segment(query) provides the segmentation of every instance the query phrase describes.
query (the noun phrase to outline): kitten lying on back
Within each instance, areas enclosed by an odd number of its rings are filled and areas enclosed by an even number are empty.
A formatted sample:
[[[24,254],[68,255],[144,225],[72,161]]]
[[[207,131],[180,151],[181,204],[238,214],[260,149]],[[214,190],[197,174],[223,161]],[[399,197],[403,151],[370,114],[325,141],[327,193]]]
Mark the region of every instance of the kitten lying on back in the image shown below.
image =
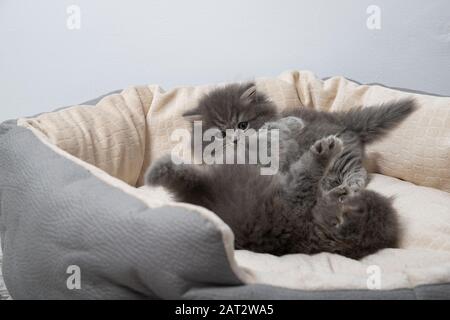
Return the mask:
[[[378,107],[356,108],[346,112],[321,112],[306,108],[296,108],[279,114],[275,105],[265,95],[258,91],[253,83],[233,84],[214,90],[202,98],[196,108],[184,114],[191,121],[202,120],[203,130],[214,128],[219,129],[225,139],[231,139],[233,143],[240,135],[226,136],[226,129],[233,129],[245,131],[251,128],[256,130],[261,128],[265,123],[271,121],[270,128],[286,128],[285,123],[276,121],[282,118],[292,116],[300,118],[305,125],[301,133],[292,125],[283,131],[282,139],[290,139],[297,143],[287,148],[288,152],[284,152],[286,166],[280,169],[284,170],[293,161],[297,160],[316,140],[331,135],[336,135],[344,142],[344,150],[339,158],[333,164],[327,176],[323,181],[323,187],[328,190],[338,186],[353,191],[358,191],[365,187],[368,179],[366,171],[362,164],[365,144],[378,140],[396,126],[415,110],[415,103],[411,100],[404,100],[388,103]]]
[[[175,165],[169,155],[161,158],[151,166],[146,176],[146,183],[155,186],[163,186],[173,193],[178,201],[191,203],[208,208],[224,220],[234,232],[236,248],[277,255],[296,253],[305,253],[309,254],[327,251],[358,259],[383,248],[396,246],[398,234],[395,213],[389,200],[374,192],[365,190],[348,195],[339,188],[329,191],[322,191],[319,186],[319,182],[327,172],[330,165],[342,150],[342,141],[334,136],[330,136],[317,141],[296,161],[292,163],[286,171],[270,176],[261,175],[257,165]]]

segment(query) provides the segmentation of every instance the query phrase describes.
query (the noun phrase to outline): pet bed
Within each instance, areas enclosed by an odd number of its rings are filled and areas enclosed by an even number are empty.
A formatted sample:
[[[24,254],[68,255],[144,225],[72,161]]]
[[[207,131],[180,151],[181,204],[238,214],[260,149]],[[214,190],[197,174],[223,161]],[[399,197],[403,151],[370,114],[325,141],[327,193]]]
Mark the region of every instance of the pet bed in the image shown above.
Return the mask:
[[[3,253],[3,276],[11,296],[16,299],[176,299],[233,299],[376,299],[380,298],[419,299],[450,298],[450,98],[399,91],[376,85],[361,85],[340,77],[321,80],[308,71],[289,71],[276,78],[257,79],[257,85],[281,108],[300,107],[324,110],[342,110],[359,105],[370,105],[413,96],[421,107],[385,139],[368,147],[369,165],[373,173],[369,188],[388,196],[394,196],[402,230],[400,248],[382,250],[359,261],[328,253],[312,255],[296,254],[281,257],[234,250],[232,230],[212,212],[197,206],[173,202],[163,190],[142,187],[144,173],[151,162],[170,151],[176,142],[169,138],[175,128],[190,128],[181,114],[195,105],[201,95],[211,90],[213,86],[184,87],[166,91],[154,85],[132,87],[91,102],[36,116],[2,123],[0,129],[0,228]],[[75,269],[79,271],[80,288],[68,285]]]

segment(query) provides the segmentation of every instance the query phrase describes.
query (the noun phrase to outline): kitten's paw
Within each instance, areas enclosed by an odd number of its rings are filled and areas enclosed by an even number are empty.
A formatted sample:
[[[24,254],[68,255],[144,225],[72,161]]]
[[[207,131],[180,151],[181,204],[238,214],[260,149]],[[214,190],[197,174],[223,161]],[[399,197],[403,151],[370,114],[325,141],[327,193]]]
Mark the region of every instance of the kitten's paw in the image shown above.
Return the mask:
[[[288,132],[292,130],[300,130],[305,126],[303,121],[299,118],[298,117],[288,116],[289,117],[282,118],[276,121],[273,121],[265,123],[262,127],[262,129],[270,130],[275,129],[277,129],[284,132]]]
[[[330,159],[337,155],[342,151],[343,147],[343,145],[342,140],[337,137],[333,135],[321,139],[315,142],[311,148],[311,152],[315,155],[319,157],[325,158],[329,158]]]
[[[284,125],[277,121],[270,121],[270,122],[263,123],[265,124],[260,128],[263,130],[267,130],[269,131],[275,129],[281,130],[285,129]]]
[[[358,180],[347,182],[346,186],[348,190],[352,193],[356,193],[364,189],[366,185],[366,182],[362,179],[360,180]]]
[[[145,181],[146,184],[155,186],[159,185],[163,185],[165,180],[169,178],[173,173],[175,169],[176,164],[172,160],[171,155],[166,155],[161,158],[157,160],[154,164],[151,165],[146,174]]]
[[[344,196],[344,197],[348,196],[353,193],[352,192],[350,188],[346,185],[344,184],[342,184],[334,188],[329,191],[329,195],[335,196],[336,197],[340,197]]]
[[[301,130],[305,125],[302,119],[297,117],[292,116],[288,116],[279,120],[279,122],[280,122],[285,125],[288,129],[293,130]]]

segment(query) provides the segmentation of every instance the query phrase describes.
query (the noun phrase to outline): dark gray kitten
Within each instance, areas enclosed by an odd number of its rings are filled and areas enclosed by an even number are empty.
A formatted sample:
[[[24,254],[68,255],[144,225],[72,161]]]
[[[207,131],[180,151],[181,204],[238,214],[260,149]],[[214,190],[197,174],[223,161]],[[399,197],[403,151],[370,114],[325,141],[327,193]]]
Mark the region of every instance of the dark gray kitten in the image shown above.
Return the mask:
[[[184,115],[191,120],[202,120],[204,130],[212,128],[218,128],[226,138],[226,129],[235,129],[246,130],[250,128],[259,129],[267,122],[272,122],[265,126],[270,129],[276,128],[280,130],[280,136],[282,140],[289,141],[289,145],[285,144],[281,161],[281,170],[286,170],[292,161],[298,160],[301,155],[318,139],[331,135],[336,135],[344,142],[344,151],[334,163],[326,178],[322,182],[324,189],[329,190],[339,185],[343,190],[358,191],[365,187],[368,179],[366,170],[363,166],[364,148],[365,144],[375,141],[382,137],[414,111],[415,107],[414,101],[407,99],[375,107],[361,108],[355,108],[347,112],[321,112],[306,108],[300,108],[289,110],[279,114],[275,105],[263,94],[257,91],[254,82],[244,84],[233,84],[217,89],[206,95],[200,100],[198,106]],[[302,119],[296,122],[292,117]]]
[[[329,167],[342,150],[342,141],[333,135],[314,142],[308,150],[284,172],[269,176],[260,175],[258,165],[175,165],[169,156],[160,159],[151,166],[146,176],[146,183],[155,186],[163,186],[172,192],[178,201],[191,203],[205,207],[216,213],[234,231],[236,248],[277,255],[296,253],[316,253],[324,251],[336,253],[358,259],[383,248],[396,246],[398,233],[395,213],[389,200],[374,192],[364,190],[348,195],[339,188],[329,192],[320,190],[319,183],[326,173]]]

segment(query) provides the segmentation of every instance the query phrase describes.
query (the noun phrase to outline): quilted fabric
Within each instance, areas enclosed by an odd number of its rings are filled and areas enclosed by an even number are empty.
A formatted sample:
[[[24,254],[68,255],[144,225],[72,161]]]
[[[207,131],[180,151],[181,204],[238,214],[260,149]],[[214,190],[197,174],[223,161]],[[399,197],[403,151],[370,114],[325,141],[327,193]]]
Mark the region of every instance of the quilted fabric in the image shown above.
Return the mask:
[[[151,91],[147,88],[136,87],[125,90],[120,94],[108,95],[99,102],[95,108],[82,105],[63,109],[56,112],[46,113],[34,118],[26,120],[27,124],[37,129],[46,136],[49,141],[62,149],[79,158],[132,185],[136,184],[143,162],[147,142],[145,117],[148,111],[152,97]],[[125,153],[128,157],[122,157]]]

